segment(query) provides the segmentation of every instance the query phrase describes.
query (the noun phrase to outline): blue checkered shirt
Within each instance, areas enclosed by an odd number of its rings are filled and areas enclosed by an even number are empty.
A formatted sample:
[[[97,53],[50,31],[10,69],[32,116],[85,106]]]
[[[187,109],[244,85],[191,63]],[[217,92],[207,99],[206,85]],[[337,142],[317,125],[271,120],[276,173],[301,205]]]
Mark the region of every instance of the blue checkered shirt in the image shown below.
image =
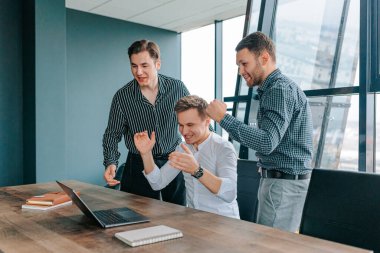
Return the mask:
[[[229,134],[231,138],[239,142],[243,145],[256,151],[256,155],[258,158],[258,166],[268,169],[276,169],[285,173],[297,175],[309,173],[311,169],[312,153],[312,134],[313,130],[311,110],[307,99],[303,91],[290,79],[283,75],[279,69],[275,69],[259,87],[257,91],[259,96],[259,107],[257,117],[257,124],[258,128],[254,128],[247,125],[230,115],[226,114],[220,123],[221,127],[225,129]]]

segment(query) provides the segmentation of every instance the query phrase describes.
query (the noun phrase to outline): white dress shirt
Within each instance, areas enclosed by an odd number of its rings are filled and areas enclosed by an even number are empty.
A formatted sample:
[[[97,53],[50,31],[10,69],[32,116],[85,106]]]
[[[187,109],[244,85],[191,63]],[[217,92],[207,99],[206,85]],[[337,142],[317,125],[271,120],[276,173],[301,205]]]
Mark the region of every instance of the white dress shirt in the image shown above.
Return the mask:
[[[237,194],[237,156],[232,144],[216,134],[210,133],[209,137],[199,145],[197,150],[191,145],[184,143],[192,152],[195,158],[202,167],[221,179],[222,181],[219,191],[216,195],[212,193],[201,183],[196,179],[187,173],[183,173],[185,182],[187,205],[193,208],[235,218],[240,218],[239,214],[238,205],[236,200]],[[160,170],[156,165],[152,172],[148,174],[143,173],[154,190],[160,190],[169,184],[181,171],[173,167],[167,162]],[[176,150],[185,153],[179,145]]]

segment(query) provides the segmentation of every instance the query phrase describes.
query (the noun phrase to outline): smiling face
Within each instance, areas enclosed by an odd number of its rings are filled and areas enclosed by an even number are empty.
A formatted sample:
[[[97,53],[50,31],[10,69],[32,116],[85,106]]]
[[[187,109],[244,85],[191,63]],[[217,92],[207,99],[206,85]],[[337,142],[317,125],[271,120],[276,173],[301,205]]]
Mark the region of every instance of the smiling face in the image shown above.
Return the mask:
[[[210,118],[206,116],[203,120],[200,116],[196,108],[192,108],[181,112],[177,112],[178,123],[180,132],[184,138],[187,144],[198,145],[205,141],[210,134],[209,127],[210,122]]]
[[[264,81],[266,77],[265,70],[263,64],[263,60],[265,61],[265,58],[263,59],[263,52],[258,56],[254,53],[250,51],[246,48],[239,50],[236,54],[236,63],[239,68],[239,74],[244,78],[246,82],[248,87],[253,87],[259,85]]]
[[[132,74],[139,84],[141,88],[147,87],[151,87],[151,88],[155,87],[158,83],[158,74],[157,72],[160,68],[160,60],[158,59],[156,60],[150,57],[148,51],[143,51],[136,54],[132,54],[130,58],[131,68]]]

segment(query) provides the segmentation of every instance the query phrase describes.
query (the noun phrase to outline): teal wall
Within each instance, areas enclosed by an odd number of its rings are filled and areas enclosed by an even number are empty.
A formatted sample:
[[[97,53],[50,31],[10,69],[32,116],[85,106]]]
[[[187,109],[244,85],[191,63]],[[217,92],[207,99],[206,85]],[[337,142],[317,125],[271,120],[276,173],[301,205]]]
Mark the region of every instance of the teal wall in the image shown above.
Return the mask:
[[[103,172],[102,159],[102,137],[108,118],[108,114],[113,94],[131,79],[127,48],[135,40],[145,38],[155,41],[160,45],[162,54],[161,73],[180,78],[180,34],[168,31],[64,8],[65,0],[37,0],[33,1],[9,0],[0,0],[0,176],[0,186],[68,179],[74,179],[97,184],[104,184],[102,177]],[[121,143],[122,156],[121,163],[125,158],[127,152]]]
[[[35,95],[36,101],[35,105],[36,113],[36,118],[35,122],[36,130],[36,178],[37,182],[50,181],[59,178],[66,178],[66,102],[68,96],[66,86],[66,9],[64,0],[35,0],[35,11]]]
[[[132,42],[145,38],[159,43],[162,55],[162,64],[161,73],[180,78],[180,39],[177,33],[155,28],[67,9],[67,107],[66,116],[67,126],[66,130],[67,138],[66,146],[67,164],[67,177],[100,184],[104,182],[102,178],[104,170],[102,148],[102,138],[108,119],[108,115],[112,98],[116,91],[132,79],[127,51]],[[118,147],[122,152],[120,163],[125,161],[127,153],[123,140]]]

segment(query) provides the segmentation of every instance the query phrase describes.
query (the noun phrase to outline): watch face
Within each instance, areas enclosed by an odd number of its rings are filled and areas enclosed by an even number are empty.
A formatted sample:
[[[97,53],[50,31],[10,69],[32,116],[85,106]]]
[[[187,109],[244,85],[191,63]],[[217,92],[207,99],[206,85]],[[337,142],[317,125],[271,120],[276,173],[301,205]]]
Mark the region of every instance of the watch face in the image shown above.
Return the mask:
[[[193,177],[196,177],[194,178],[198,179],[203,176],[203,168],[202,167],[198,167],[200,168],[194,173]]]

